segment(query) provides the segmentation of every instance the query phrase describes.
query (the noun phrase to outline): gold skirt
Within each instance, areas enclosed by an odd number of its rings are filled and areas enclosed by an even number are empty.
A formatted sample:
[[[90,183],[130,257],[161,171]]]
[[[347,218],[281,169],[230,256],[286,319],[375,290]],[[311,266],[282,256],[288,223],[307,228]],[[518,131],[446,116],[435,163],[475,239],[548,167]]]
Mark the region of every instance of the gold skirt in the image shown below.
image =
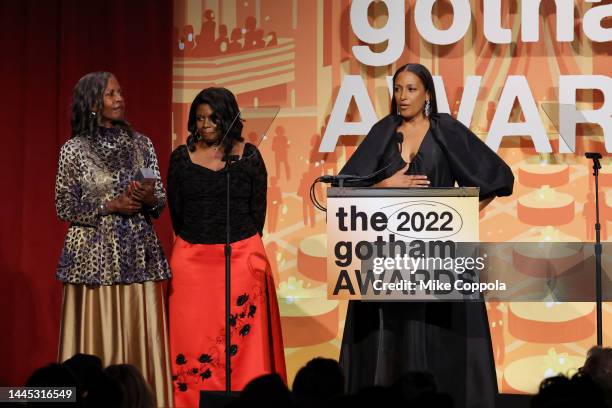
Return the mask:
[[[161,282],[144,282],[146,283],[120,284],[110,286],[88,287],[84,285],[64,284],[61,327],[60,332],[59,361],[63,362],[78,353],[92,354],[100,357],[105,367],[114,364],[131,364],[138,368],[151,387],[156,397],[158,407],[173,407],[171,373],[168,349],[167,320],[164,295],[165,285]]]

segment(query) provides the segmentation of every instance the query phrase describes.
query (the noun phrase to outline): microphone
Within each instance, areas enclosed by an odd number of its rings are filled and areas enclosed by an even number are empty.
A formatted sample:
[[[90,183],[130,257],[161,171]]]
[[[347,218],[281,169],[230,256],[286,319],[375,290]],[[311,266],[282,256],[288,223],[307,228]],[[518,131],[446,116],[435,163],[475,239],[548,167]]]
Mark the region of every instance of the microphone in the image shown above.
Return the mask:
[[[343,174],[337,175],[324,175],[318,178],[315,182],[317,181],[331,184],[338,183],[339,187],[343,187],[345,181],[361,181],[368,180],[375,177],[382,172],[392,165],[401,160],[401,157],[397,160],[389,163],[384,167],[370,174],[362,176],[356,175]],[[394,136],[395,142],[399,144],[399,149],[401,154],[401,147],[404,139],[404,135],[400,132],[396,132]]]
[[[380,169],[370,174],[362,176],[346,174],[334,175],[324,175],[315,179],[311,185],[310,190],[310,198],[316,208],[322,211],[326,212],[326,208],[321,205],[316,198],[315,187],[317,183],[321,182],[336,185],[341,188],[344,187],[344,182],[347,181],[351,182],[362,181],[366,181],[374,178],[391,166],[396,164],[402,161],[401,152],[401,148],[404,138],[403,134],[401,132],[397,132],[393,137],[394,141],[399,144],[400,156],[399,158],[389,163]]]
[[[589,152],[585,153],[586,158],[591,159],[601,159],[602,157],[601,153],[595,152]]]
[[[239,160],[241,156],[237,155],[223,155],[222,159],[220,160],[227,162],[232,163]]]
[[[585,154],[586,158],[594,160],[593,161],[593,165],[594,175],[597,175],[601,166],[599,159],[603,158],[602,157],[601,153],[597,152],[586,152]]]
[[[396,142],[400,144],[403,143],[404,137],[403,133],[399,132],[396,132],[395,136]]]
[[[348,180],[361,179],[363,176],[345,174],[342,174],[338,175],[324,175],[320,177],[319,176],[319,181],[325,183],[335,183],[333,182]]]
[[[395,135],[396,143],[398,143],[399,147],[400,155],[402,151],[402,145],[404,140],[404,136],[403,133],[397,131]]]

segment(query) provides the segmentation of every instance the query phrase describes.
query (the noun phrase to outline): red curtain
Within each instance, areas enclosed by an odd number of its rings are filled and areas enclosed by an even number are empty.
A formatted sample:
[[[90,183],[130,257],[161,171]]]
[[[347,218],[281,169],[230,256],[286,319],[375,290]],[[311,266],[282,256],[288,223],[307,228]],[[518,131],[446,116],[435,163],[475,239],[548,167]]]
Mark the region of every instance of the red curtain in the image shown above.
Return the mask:
[[[54,181],[59,150],[70,134],[70,101],[72,89],[80,77],[91,71],[105,70],[115,73],[125,93],[128,119],[135,129],[149,136],[155,145],[162,172],[165,176],[171,146],[172,0],[103,0],[93,1],[71,0],[0,0],[0,78],[2,92],[0,114],[0,279],[0,385],[21,385],[35,368],[55,360],[57,356],[59,320],[61,301],[61,284],[56,281],[54,275],[66,228],[56,217],[54,207]],[[172,236],[167,210],[155,226],[168,255]]]

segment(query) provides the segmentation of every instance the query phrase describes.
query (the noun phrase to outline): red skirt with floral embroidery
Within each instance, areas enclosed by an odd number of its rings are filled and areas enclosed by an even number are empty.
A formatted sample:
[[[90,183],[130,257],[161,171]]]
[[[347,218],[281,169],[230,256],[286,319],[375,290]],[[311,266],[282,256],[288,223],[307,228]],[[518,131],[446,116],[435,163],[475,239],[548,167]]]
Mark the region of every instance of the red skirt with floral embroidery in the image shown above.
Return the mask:
[[[176,407],[198,407],[200,390],[225,390],[225,261],[223,244],[191,244],[177,237],[174,246],[171,261],[172,279],[170,283],[169,312],[170,347],[175,403]],[[263,374],[278,373],[286,382],[286,372],[279,311],[271,271],[260,236],[256,235],[232,244],[231,269],[231,336],[232,391],[242,390],[250,380]]]

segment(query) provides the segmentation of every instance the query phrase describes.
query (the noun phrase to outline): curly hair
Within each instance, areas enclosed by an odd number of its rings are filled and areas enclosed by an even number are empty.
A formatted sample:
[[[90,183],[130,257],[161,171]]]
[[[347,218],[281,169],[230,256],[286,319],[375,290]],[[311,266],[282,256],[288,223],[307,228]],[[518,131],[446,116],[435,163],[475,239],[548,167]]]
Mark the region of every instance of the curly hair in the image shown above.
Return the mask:
[[[98,135],[98,128],[101,122],[101,112],[104,105],[103,99],[105,90],[108,84],[109,79],[114,75],[109,72],[100,71],[86,74],[77,83],[74,88],[72,100],[71,133],[71,137],[82,136],[87,136],[94,137]],[[113,125],[118,126],[124,129],[129,133],[132,133],[131,126],[124,120],[113,122]],[[95,109],[99,114],[94,113]]]
[[[197,120],[196,115],[198,106],[205,104],[209,105],[213,113],[211,119],[216,124],[219,137],[217,144],[223,144],[224,155],[229,155],[234,145],[245,140],[242,136],[243,120],[239,117],[240,111],[235,97],[232,92],[225,88],[217,87],[211,87],[203,90],[195,97],[191,105],[188,118],[187,127],[189,134],[187,141],[187,146],[190,151],[195,151],[196,143],[201,140],[201,136],[197,130]]]

